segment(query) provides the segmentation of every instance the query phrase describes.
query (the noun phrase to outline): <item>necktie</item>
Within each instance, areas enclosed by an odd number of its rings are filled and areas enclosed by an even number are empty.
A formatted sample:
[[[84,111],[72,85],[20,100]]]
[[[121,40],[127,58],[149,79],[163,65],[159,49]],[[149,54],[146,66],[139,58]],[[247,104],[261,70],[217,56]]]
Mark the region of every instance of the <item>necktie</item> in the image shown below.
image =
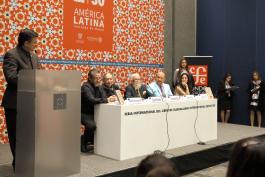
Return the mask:
[[[141,95],[139,89],[136,90],[137,96],[137,97],[141,97]]]
[[[162,94],[162,97],[166,97],[166,94],[165,94],[163,86],[159,86],[160,90]]]

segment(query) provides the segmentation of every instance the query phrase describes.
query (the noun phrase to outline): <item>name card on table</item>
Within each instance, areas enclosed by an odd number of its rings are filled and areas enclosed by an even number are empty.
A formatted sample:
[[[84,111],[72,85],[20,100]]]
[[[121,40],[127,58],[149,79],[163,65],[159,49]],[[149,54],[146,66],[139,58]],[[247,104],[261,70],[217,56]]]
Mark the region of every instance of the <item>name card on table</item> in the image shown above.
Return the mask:
[[[115,91],[117,98],[118,101],[120,105],[123,105],[124,104],[124,100],[120,90],[115,90]]]
[[[148,100],[153,103],[158,103],[163,102],[163,98],[161,97],[149,97]]]
[[[194,95],[189,95],[181,97],[181,99],[182,101],[195,100],[195,99]]]
[[[132,104],[136,104],[143,103],[143,98],[139,97],[134,97],[136,98],[127,98],[126,103]]]
[[[208,95],[206,94],[201,94],[194,97],[198,100],[207,100],[208,99]]]
[[[209,99],[214,99],[214,97],[212,91],[210,87],[206,87],[205,90],[206,94],[207,94]]]
[[[180,96],[169,96],[169,101],[179,101],[180,100]]]

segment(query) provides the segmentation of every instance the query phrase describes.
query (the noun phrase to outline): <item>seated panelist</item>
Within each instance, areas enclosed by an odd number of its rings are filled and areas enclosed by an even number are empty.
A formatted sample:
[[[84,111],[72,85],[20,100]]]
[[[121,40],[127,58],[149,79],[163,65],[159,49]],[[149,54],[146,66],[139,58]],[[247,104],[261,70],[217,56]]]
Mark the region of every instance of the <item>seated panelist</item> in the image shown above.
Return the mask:
[[[102,85],[105,92],[107,96],[108,97],[116,94],[115,91],[116,90],[120,90],[119,86],[115,84],[114,83],[114,78],[112,74],[110,73],[106,73],[105,75],[104,73],[103,80],[103,85]]]
[[[94,141],[94,132],[96,129],[96,125],[94,119],[94,106],[98,104],[112,102],[116,101],[116,96],[112,96],[108,97],[107,96],[102,86],[101,82],[102,78],[100,73],[97,69],[93,69],[89,71],[88,76],[88,81],[83,84],[81,88],[81,122],[85,127],[84,133],[81,137],[81,151],[83,152],[87,152],[93,149],[89,148],[88,144],[93,145]]]
[[[173,96],[172,92],[170,88],[169,84],[165,84],[165,78],[166,76],[164,72],[160,71],[156,74],[156,76],[155,81],[148,85],[147,88],[147,93],[149,97],[166,97]]]
[[[189,77],[187,73],[183,73],[180,78],[180,81],[175,88],[175,94],[178,95],[183,96],[190,95],[190,89],[188,84],[189,82]]]
[[[129,98],[138,97],[143,98],[147,98],[147,94],[146,85],[142,84],[140,75],[137,73],[135,73],[131,75],[131,84],[130,84],[126,87],[125,94],[125,99]]]

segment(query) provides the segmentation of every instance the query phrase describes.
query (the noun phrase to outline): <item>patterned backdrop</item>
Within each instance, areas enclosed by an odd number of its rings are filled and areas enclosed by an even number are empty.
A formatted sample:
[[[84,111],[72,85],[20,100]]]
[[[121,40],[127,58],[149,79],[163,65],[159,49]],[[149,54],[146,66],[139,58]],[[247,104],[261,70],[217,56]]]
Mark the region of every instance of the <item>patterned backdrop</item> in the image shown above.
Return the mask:
[[[87,71],[94,67],[98,68],[102,73],[107,72],[115,73],[116,81],[123,89],[128,84],[130,75],[135,72],[140,73],[145,83],[152,81],[155,73],[162,67],[163,69],[164,59],[164,0],[113,0],[114,7],[113,8],[114,21],[113,30],[113,46],[111,52],[101,51],[67,50],[63,48],[62,42],[63,40],[63,0],[0,0],[0,58],[1,62],[0,79],[0,100],[2,100],[3,93],[5,89],[5,80],[3,75],[2,66],[3,56],[5,51],[15,46],[19,30],[26,28],[34,29],[40,34],[37,52],[39,57],[41,58],[42,68],[48,70],[81,70],[83,82],[86,78]],[[0,114],[0,142],[4,144],[8,142],[3,110],[1,107]]]

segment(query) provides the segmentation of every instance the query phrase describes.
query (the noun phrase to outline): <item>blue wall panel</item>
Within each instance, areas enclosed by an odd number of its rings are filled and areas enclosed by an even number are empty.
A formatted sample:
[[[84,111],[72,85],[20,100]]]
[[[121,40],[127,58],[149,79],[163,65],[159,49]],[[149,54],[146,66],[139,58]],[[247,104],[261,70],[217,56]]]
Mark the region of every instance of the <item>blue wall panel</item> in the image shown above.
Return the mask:
[[[247,87],[252,72],[255,68],[264,75],[265,67],[265,28],[265,0],[203,0],[198,2],[197,51],[197,55],[213,55],[214,57],[213,66],[212,79],[211,83],[215,91],[218,84],[226,72],[231,72],[233,75],[234,83],[241,88],[236,92],[234,100],[234,107],[231,120],[232,123],[249,124],[249,119]]]

